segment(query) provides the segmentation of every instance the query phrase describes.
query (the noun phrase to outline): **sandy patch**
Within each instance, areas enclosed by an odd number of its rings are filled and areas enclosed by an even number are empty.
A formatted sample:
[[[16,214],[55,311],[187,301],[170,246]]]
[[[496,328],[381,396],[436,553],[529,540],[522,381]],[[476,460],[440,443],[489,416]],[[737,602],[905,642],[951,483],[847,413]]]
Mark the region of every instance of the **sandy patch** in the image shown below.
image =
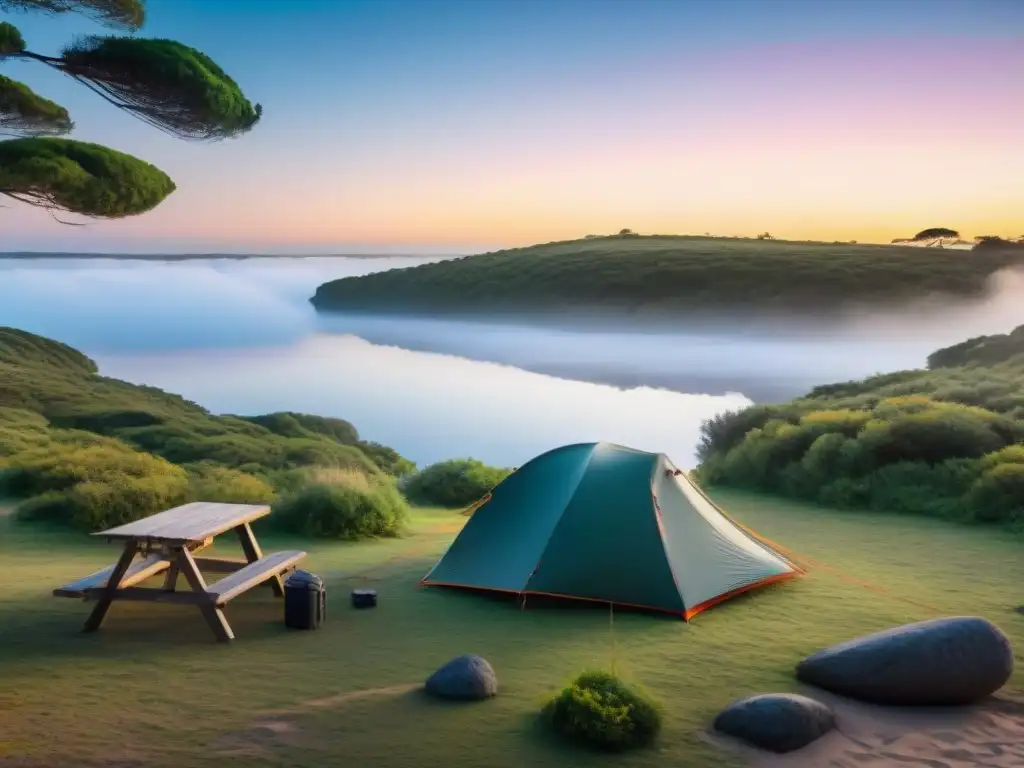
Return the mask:
[[[744,757],[752,768],[971,768],[1021,768],[1024,764],[1024,702],[1003,698],[993,698],[977,706],[961,708],[886,708],[862,704],[817,691],[801,691],[832,707],[837,716],[837,730],[805,748],[785,755],[776,755],[749,748],[717,735],[708,735],[709,740]]]
[[[277,749],[302,744],[301,729],[296,721],[314,710],[339,707],[356,700],[378,696],[395,696],[405,694],[419,688],[423,684],[404,684],[377,688],[342,692],[326,697],[308,700],[293,708],[266,712],[248,728],[242,731],[229,733],[217,739],[211,746],[217,753],[226,757],[267,757],[269,753]]]
[[[355,700],[375,696],[401,695],[412,691],[422,686],[422,684],[404,684],[380,688],[359,690],[339,693],[331,696],[307,701],[303,703],[304,707],[313,708],[338,707]]]

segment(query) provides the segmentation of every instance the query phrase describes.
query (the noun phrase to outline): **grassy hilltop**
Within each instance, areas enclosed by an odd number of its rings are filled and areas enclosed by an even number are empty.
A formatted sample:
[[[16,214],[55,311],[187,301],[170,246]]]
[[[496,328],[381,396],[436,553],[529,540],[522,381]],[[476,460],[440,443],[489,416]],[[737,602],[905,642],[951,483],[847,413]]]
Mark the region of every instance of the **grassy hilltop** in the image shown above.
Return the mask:
[[[806,396],[783,405],[755,406],[706,421],[698,454],[702,462],[697,472],[703,483],[773,493],[835,507],[875,509],[977,522],[1000,522],[1024,532],[1024,329],[1022,325],[1009,334],[978,337],[930,354],[927,369],[896,372],[857,381],[817,387]]]
[[[28,499],[19,509],[23,515],[93,531],[194,499],[255,503],[267,503],[281,493],[296,492],[325,471],[357,477],[362,490],[380,487],[390,508],[394,506],[393,477],[409,473],[414,466],[389,447],[361,440],[355,427],[344,420],[291,413],[277,413],[253,417],[217,416],[178,395],[101,376],[93,360],[64,344],[14,329],[0,327],[0,495]]]
[[[1008,248],[989,248],[970,251],[901,246],[837,244],[677,236],[642,236],[628,235],[591,238],[499,251],[332,281],[320,286],[311,301],[318,310],[398,312],[439,315],[581,311],[589,309],[655,317],[717,311],[828,313],[847,303],[896,304],[937,294],[966,298],[984,296],[990,276],[1001,269],[1024,264],[1024,250]]]

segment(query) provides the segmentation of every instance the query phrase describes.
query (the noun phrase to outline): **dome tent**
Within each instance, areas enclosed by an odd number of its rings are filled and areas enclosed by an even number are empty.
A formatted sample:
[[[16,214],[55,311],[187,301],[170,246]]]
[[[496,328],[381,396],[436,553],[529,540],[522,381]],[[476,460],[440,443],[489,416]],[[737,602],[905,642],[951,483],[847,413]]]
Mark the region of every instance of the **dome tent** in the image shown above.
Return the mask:
[[[745,591],[799,575],[801,571],[782,556],[732,523],[699,489],[662,454],[649,453],[607,443],[586,443],[560,447],[532,459],[503,481],[477,509],[440,560],[422,580],[422,585],[451,586],[527,595],[543,595],[616,604],[676,614],[686,620],[713,605]]]

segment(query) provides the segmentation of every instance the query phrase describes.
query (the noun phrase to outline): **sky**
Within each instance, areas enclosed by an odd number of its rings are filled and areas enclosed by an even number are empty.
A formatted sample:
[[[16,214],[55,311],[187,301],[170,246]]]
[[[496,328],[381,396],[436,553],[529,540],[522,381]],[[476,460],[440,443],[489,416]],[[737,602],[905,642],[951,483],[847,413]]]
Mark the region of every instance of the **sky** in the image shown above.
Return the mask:
[[[935,226],[952,227],[965,235],[1024,235],[1024,0],[269,0],[150,0],[143,36],[174,38],[209,54],[264,108],[264,118],[249,135],[209,145],[174,139],[110,106],[77,83],[35,62],[4,63],[0,70],[68,108],[77,125],[73,138],[100,142],[150,161],[171,175],[179,189],[153,212],[122,220],[67,228],[45,212],[15,203],[0,209],[0,250],[101,252],[462,253],[618,231],[749,236],[767,230],[779,238],[884,242]],[[20,28],[31,50],[52,55],[75,36],[103,31],[79,15],[0,14]]]

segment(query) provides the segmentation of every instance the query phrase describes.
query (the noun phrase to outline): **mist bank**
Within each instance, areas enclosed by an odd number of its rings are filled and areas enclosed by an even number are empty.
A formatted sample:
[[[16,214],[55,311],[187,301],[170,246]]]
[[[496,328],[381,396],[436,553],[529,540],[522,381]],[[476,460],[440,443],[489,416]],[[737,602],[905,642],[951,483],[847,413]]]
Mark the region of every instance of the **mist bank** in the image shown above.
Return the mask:
[[[907,302],[985,300],[996,290],[993,280],[999,273],[1024,266],[1024,251],[1013,249],[954,250],[888,246],[656,236],[623,236],[561,242],[463,257],[332,281],[319,286],[310,301],[318,311],[524,321],[527,317],[551,325],[582,320],[588,324],[613,315],[617,322],[665,325],[680,320],[705,325],[716,323],[725,314],[742,326],[786,325],[791,317],[811,317],[828,323],[841,322],[852,311],[906,307]]]
[[[812,322],[797,314],[778,318],[778,323],[744,322],[726,313],[695,321],[649,324],[608,316],[570,317],[564,325],[547,325],[544,318],[438,318],[358,313],[320,313],[317,326],[321,333],[358,337],[374,344],[500,364],[550,376],[595,382],[625,389],[642,386],[717,396],[740,392],[756,403],[776,403],[802,395],[814,387],[831,381],[856,379],[886,371],[922,367],[935,348],[956,343],[968,337],[999,333],[1024,321],[1024,272],[1000,273],[988,300],[952,302],[925,300],[887,311],[859,308],[836,315],[833,323]]]

